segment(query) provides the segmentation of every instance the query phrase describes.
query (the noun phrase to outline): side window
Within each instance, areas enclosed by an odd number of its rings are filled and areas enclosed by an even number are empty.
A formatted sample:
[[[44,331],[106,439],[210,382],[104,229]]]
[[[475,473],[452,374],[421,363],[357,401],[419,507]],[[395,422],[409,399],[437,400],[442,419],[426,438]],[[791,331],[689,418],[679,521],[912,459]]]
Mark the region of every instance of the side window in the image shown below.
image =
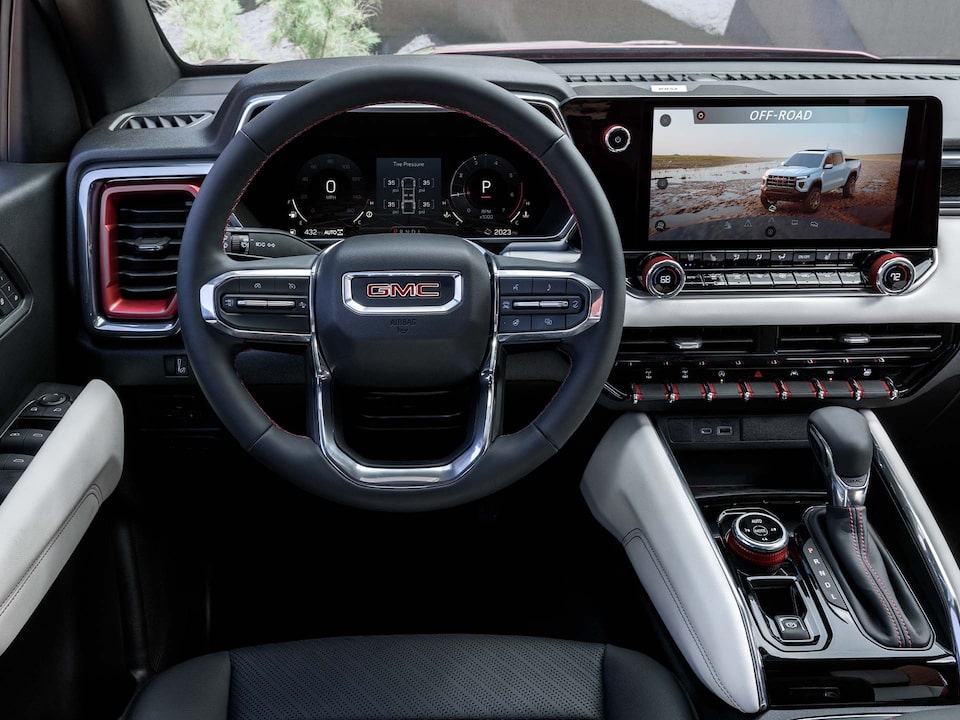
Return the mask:
[[[835,166],[841,165],[843,161],[841,153],[832,153],[827,161]]]

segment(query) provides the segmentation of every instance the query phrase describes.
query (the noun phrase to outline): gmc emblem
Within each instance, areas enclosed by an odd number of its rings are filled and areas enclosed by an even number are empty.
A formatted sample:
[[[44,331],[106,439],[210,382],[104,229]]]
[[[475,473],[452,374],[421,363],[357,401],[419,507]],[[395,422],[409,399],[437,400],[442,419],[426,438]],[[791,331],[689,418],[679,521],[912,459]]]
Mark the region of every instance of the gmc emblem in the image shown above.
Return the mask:
[[[367,298],[440,298],[440,283],[436,282],[380,282],[367,284],[366,291]]]
[[[409,315],[451,312],[461,304],[463,296],[463,278],[460,272],[447,270],[411,270],[407,271],[376,271],[347,273],[342,276],[343,286],[343,302],[349,309],[358,314]]]

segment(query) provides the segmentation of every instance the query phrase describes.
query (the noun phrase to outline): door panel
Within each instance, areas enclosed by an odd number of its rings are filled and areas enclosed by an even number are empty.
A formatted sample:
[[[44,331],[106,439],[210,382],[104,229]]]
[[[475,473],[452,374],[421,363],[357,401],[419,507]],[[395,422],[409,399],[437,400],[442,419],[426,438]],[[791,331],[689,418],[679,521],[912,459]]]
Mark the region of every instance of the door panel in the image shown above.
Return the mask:
[[[58,301],[66,281],[63,261],[65,247],[63,209],[63,164],[22,164],[0,163],[0,265],[5,266],[0,272],[12,275],[15,287],[23,296],[21,307],[0,319],[0,421],[6,418],[38,383],[58,379],[59,357],[57,343],[65,329],[58,310]]]

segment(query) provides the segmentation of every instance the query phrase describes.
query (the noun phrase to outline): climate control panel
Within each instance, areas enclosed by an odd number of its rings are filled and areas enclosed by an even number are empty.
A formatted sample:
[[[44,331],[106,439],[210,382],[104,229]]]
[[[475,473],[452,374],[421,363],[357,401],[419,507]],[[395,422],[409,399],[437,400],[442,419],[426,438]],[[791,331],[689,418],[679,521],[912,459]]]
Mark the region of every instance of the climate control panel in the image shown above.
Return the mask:
[[[667,298],[690,293],[756,293],[811,292],[859,292],[889,295],[908,293],[924,275],[932,270],[935,258],[933,250],[917,248],[894,250],[858,249],[776,249],[740,250],[685,250],[647,253],[627,257],[629,281],[634,289],[659,298]]]

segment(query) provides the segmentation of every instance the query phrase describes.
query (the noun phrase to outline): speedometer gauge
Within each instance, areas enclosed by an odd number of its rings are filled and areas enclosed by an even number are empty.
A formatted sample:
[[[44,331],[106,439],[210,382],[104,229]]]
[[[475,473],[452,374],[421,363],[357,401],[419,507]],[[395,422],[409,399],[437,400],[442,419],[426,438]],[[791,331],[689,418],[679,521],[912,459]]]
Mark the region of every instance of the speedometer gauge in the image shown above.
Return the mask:
[[[328,153],[311,158],[300,169],[296,177],[292,205],[304,223],[326,223],[352,224],[366,208],[369,196],[363,173],[356,163],[341,155]]]
[[[490,154],[479,154],[469,158],[458,167],[451,180],[449,201],[451,208],[462,222],[499,223],[505,224],[513,221],[519,213],[523,200],[522,182],[514,166],[502,157]]]

